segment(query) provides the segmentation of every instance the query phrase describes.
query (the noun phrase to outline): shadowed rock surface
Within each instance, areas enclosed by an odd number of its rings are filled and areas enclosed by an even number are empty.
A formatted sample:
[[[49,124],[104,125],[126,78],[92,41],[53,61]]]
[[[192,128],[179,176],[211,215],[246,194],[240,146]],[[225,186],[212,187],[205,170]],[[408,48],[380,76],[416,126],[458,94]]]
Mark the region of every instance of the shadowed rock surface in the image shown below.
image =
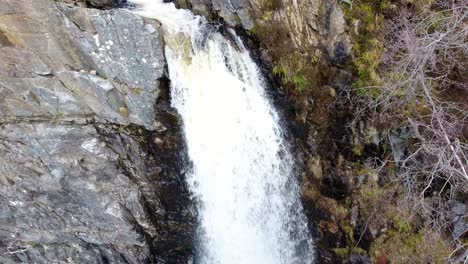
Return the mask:
[[[183,263],[188,261],[193,253],[191,248],[193,216],[189,211],[189,202],[182,169],[185,164],[178,117],[169,107],[165,73],[166,65],[159,22],[136,16],[125,10],[117,9],[106,11],[73,6],[48,0],[4,0],[0,6],[0,157],[0,263]]]
[[[107,8],[118,7],[123,5],[128,1],[126,0],[56,0],[54,1],[70,4],[74,4],[80,6],[87,6],[97,8]]]

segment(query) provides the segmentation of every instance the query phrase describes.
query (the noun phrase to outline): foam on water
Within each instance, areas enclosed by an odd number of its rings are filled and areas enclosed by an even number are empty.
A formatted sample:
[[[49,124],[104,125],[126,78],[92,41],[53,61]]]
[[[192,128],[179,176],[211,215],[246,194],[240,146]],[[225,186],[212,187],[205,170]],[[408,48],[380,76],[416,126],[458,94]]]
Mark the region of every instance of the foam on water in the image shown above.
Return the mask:
[[[294,165],[292,156],[286,144],[277,113],[265,92],[265,82],[259,70],[240,40],[231,31],[232,39],[228,41],[201,17],[193,15],[190,11],[176,9],[172,3],[166,4],[159,0],[132,0],[138,5],[134,12],[143,16],[157,19],[162,23],[165,34],[166,54],[171,82],[172,104],[182,116],[189,157],[194,165],[188,177],[188,186],[198,202],[199,224],[199,251],[196,261],[202,263],[237,264],[312,263],[314,258],[313,247],[300,200],[300,189],[293,169]]]

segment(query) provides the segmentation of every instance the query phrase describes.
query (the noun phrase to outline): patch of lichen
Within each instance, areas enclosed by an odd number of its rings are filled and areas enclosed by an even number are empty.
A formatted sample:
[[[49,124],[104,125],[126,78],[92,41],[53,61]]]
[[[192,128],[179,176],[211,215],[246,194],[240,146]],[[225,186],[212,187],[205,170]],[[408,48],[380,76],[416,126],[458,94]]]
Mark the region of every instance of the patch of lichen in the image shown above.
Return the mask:
[[[33,248],[37,248],[40,247],[40,244],[34,241],[27,241],[26,240],[25,245],[29,246]]]

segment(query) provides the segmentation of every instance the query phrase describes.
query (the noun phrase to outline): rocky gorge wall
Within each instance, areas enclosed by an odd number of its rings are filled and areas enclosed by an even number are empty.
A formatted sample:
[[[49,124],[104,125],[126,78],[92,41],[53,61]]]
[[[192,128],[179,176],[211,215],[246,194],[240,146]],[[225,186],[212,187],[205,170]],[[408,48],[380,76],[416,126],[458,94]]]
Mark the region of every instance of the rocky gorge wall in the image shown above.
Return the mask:
[[[113,7],[123,3],[118,1],[105,4],[98,1],[62,1],[66,4],[43,0],[34,3],[11,0],[1,7],[0,28],[2,35],[2,105],[2,140],[4,155],[11,158],[1,161],[4,179],[2,237],[5,261],[46,262],[69,259],[79,262],[151,262],[184,263],[190,259],[193,217],[188,210],[188,198],[181,175],[183,157],[174,157],[182,147],[177,117],[168,106],[167,81],[160,28],[157,22],[137,17],[124,10],[117,9],[104,11],[86,7]],[[349,39],[345,32],[345,23],[340,6],[336,1],[269,2],[191,1],[177,4],[242,31],[262,64],[266,75],[276,67],[282,78],[274,85],[283,84],[285,88],[279,100],[291,124],[294,140],[298,146],[297,157],[302,167],[304,201],[317,246],[319,263],[334,263],[340,261],[332,249],[347,248],[350,225],[344,223],[349,216],[346,208],[338,203],[351,194],[352,179],[349,164],[343,157],[351,139],[342,119],[334,121],[329,106],[341,86],[349,85],[353,76],[339,65],[349,52]],[[296,93],[292,88],[301,77],[307,78],[307,85],[313,88],[304,93]]]
[[[385,125],[385,120],[373,120],[349,95],[353,93],[355,83],[369,83],[376,74],[383,44],[379,33],[383,20],[397,16],[398,5],[412,5],[412,1],[396,1],[262,0],[258,1],[240,0],[231,1],[219,0],[175,0],[179,8],[188,8],[216,22],[228,25],[236,29],[249,45],[272,84],[272,93],[284,115],[285,125],[289,125],[291,142],[296,148],[296,157],[300,167],[303,199],[317,251],[317,263],[444,263],[453,249],[446,237],[450,232],[439,232],[427,227],[423,220],[416,216],[401,188],[393,158],[408,152],[411,137],[403,127],[390,131]],[[461,230],[461,225],[465,226],[461,211],[466,210],[466,206],[457,201],[448,212],[454,230]],[[390,140],[401,143],[398,147],[392,146]]]
[[[185,186],[183,169],[186,165],[178,116],[170,107],[164,48],[160,26],[157,21],[142,18],[122,9],[105,10],[91,9],[87,7],[109,7],[122,1],[66,1],[62,3],[46,0],[4,0],[0,6],[0,157],[0,263],[187,263],[193,254],[192,244],[193,216],[189,209],[189,197]]]

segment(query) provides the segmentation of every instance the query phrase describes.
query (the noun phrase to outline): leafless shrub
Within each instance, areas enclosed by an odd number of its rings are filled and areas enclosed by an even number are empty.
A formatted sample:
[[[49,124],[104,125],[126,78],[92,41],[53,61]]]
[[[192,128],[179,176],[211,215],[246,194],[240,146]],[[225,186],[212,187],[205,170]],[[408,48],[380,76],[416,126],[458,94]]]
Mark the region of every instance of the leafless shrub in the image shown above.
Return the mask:
[[[456,264],[461,263],[465,264],[468,263],[468,243],[464,243],[458,239],[455,241],[456,247],[449,256],[449,263],[453,263]]]
[[[372,91],[378,91],[378,96],[361,98],[364,111],[372,110],[379,115],[389,115],[397,116],[412,127],[415,132],[414,142],[406,158],[399,163],[399,177],[404,187],[420,213],[429,225],[442,229],[447,223],[446,207],[458,192],[468,193],[468,145],[463,133],[464,126],[468,126],[468,97],[467,71],[468,59],[468,0],[446,0],[438,2],[431,10],[416,17],[403,15],[400,19],[386,25],[386,43],[383,59],[382,85],[366,88]]]

